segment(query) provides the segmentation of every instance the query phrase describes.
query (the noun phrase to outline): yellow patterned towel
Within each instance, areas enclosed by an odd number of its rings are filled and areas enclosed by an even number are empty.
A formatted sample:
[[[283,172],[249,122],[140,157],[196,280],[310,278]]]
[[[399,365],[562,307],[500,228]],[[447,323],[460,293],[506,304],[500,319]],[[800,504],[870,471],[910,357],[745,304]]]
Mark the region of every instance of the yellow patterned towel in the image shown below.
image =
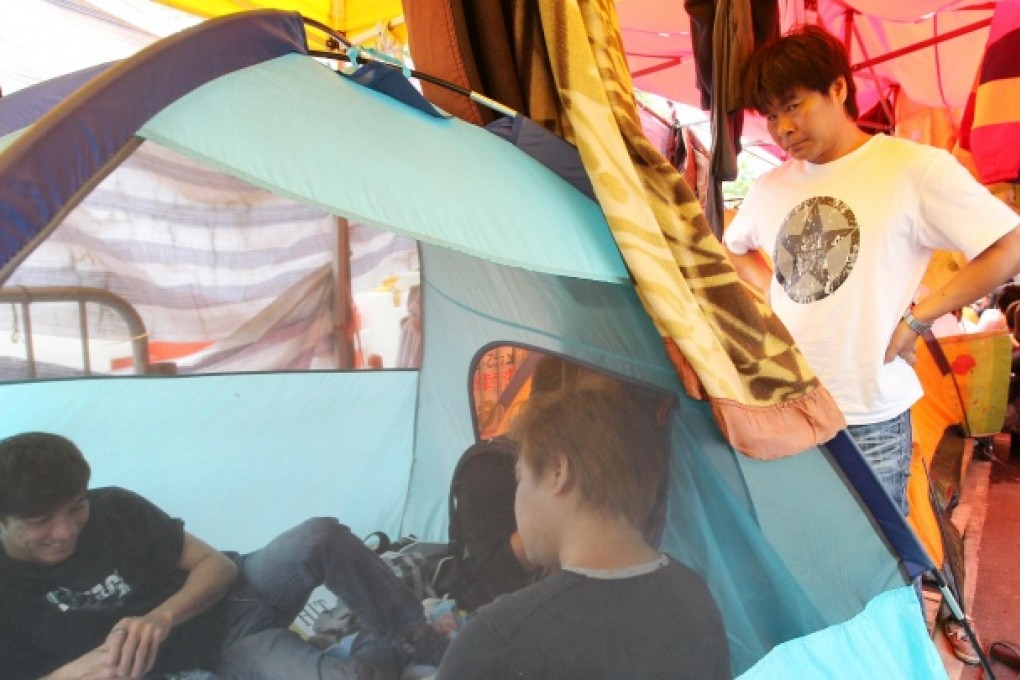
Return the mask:
[[[754,457],[773,458],[798,452],[830,439],[846,422],[828,392],[820,385],[783,326],[762,301],[740,282],[702,213],[698,201],[680,175],[645,138],[641,128],[612,0],[543,0],[539,3],[545,46],[572,141],[578,148],[600,203],[647,311],[652,317],[690,394],[708,398],[722,431],[735,448]]]

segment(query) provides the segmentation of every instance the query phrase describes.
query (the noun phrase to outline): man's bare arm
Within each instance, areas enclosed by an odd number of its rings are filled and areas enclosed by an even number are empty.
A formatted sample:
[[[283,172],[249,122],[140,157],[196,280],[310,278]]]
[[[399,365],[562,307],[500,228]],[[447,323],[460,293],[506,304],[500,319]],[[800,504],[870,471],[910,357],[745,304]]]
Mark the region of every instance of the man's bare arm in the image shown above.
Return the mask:
[[[122,680],[123,676],[119,675],[117,670],[110,662],[108,643],[104,642],[101,646],[89,652],[40,679],[41,680]]]
[[[989,293],[1020,271],[1020,224],[1011,231],[1001,237],[967,264],[941,288],[917,303],[912,310],[913,316],[921,322],[931,322],[943,315],[958,309]],[[918,335],[902,321],[895,329],[886,352],[885,361],[890,362],[898,355],[911,355]]]
[[[150,670],[155,662],[160,646],[169,634],[172,627],[182,624],[212,607],[225,595],[236,579],[237,569],[234,563],[225,556],[189,533],[185,532],[182,553],[177,567],[189,573],[186,580],[178,591],[145,616],[123,618],[112,630],[108,639],[111,662],[123,677],[139,678]]]

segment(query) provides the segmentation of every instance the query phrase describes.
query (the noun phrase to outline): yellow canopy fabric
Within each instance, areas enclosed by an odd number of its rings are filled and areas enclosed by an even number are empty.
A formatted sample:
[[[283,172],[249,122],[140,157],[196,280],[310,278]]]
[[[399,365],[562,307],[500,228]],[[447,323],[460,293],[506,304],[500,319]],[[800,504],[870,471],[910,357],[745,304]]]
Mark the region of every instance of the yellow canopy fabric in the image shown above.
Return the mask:
[[[275,9],[298,12],[304,17],[318,21],[342,33],[353,42],[366,47],[380,47],[389,41],[403,46],[407,41],[401,0],[155,0],[160,3],[194,15],[209,18],[242,11],[261,9]],[[326,37],[315,31],[309,31],[309,45],[311,49],[324,50]]]

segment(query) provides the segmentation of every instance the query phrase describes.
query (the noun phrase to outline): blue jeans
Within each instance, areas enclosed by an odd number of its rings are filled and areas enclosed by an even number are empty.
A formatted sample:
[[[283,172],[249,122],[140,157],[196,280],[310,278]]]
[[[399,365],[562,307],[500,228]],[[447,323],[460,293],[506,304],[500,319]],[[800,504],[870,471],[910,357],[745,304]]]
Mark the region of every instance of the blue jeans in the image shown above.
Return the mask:
[[[237,582],[225,598],[226,632],[216,672],[237,680],[342,680],[360,678],[385,677],[386,672],[373,673],[371,659],[341,658],[326,655],[287,629],[304,606],[314,589],[323,585],[340,597],[363,622],[365,627],[384,640],[399,644],[405,634],[425,621],[421,603],[397,578],[385,564],[343,525],[332,518],[313,518],[282,534],[260,550],[237,558],[240,570]]]
[[[909,507],[906,496],[906,487],[910,471],[912,448],[912,433],[909,409],[898,416],[881,422],[864,425],[850,425],[847,429],[881,484],[905,517],[909,514]]]

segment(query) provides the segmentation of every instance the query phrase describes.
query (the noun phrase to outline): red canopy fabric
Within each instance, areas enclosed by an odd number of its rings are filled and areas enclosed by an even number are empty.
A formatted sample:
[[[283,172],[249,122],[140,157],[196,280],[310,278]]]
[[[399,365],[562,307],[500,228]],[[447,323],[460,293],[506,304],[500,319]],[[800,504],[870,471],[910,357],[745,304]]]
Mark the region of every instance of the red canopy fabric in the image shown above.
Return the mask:
[[[805,10],[803,0],[780,3],[783,30],[801,23],[820,23],[842,39],[849,35],[851,63],[861,63],[989,20],[997,3],[972,0],[817,0],[817,13]],[[616,5],[628,62],[636,88],[694,106],[700,106],[700,93],[697,89],[689,22],[682,0],[617,0]],[[989,34],[986,25],[858,71],[857,82],[860,108],[865,111],[877,102],[881,91],[897,84],[912,101],[929,106],[953,108],[957,119],[965,105],[976,76]],[[753,142],[770,142],[763,123],[751,117],[745,125],[744,136]]]

